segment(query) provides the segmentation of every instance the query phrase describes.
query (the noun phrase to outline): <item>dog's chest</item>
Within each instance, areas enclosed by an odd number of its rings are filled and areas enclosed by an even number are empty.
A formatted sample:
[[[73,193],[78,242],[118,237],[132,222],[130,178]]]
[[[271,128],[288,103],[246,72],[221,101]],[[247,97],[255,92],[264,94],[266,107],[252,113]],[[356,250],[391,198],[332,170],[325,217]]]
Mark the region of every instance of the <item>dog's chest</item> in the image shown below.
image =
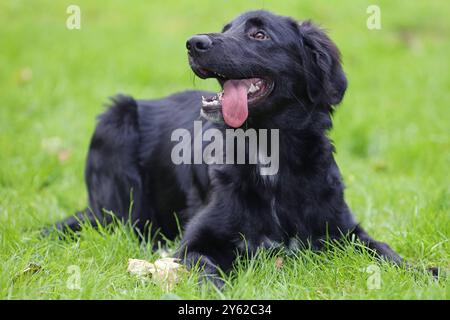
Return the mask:
[[[241,233],[243,237],[237,244],[240,250],[246,249],[252,253],[259,248],[273,249],[274,248],[284,248],[290,250],[296,250],[312,236],[313,237],[311,225],[321,224],[320,221],[316,221],[315,216],[303,213],[304,205],[304,197],[302,193],[302,187],[299,183],[293,183],[292,174],[285,176],[283,173],[275,175],[260,175],[258,168],[255,168],[254,181],[252,181],[255,187],[254,192],[260,195],[260,201],[258,210],[251,210],[246,221],[242,227]],[[301,179],[294,179],[295,182],[301,181]]]
[[[238,241],[237,246],[239,250],[253,252],[260,248],[272,249],[276,248],[280,248],[286,244],[285,231],[279,216],[277,191],[279,182],[277,175],[261,175],[258,166],[255,166],[255,173],[253,177],[254,190],[260,197],[257,210],[251,210],[241,230],[242,238]]]

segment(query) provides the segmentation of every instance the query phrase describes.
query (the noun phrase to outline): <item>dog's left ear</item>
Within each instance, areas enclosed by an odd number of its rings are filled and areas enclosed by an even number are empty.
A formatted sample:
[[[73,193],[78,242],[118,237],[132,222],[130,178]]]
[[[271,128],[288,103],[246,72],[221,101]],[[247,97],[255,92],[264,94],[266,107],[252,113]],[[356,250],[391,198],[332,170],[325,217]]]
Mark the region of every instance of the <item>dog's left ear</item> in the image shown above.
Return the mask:
[[[341,65],[340,53],[338,49],[325,32],[311,22],[307,21],[297,24],[301,39],[300,48],[304,77],[309,99],[315,104],[325,104],[330,106],[339,104],[343,97],[347,87],[347,80]]]

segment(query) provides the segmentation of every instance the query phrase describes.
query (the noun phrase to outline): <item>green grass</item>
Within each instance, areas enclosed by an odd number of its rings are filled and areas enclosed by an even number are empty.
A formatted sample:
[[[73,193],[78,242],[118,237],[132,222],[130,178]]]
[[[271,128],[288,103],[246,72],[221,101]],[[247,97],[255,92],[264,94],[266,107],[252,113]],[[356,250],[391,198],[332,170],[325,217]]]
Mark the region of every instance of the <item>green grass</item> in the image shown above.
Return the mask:
[[[88,228],[74,241],[39,239],[35,230],[64,217],[87,205],[83,178],[84,160],[95,120],[108,96],[121,92],[141,98],[157,97],[188,88],[216,89],[216,82],[195,79],[188,66],[184,42],[192,34],[219,30],[223,24],[243,10],[262,7],[301,19],[310,18],[327,28],[341,50],[349,82],[347,94],[334,119],[335,128],[330,134],[339,150],[336,156],[347,186],[346,198],[358,219],[373,236],[386,242],[417,267],[434,266],[450,267],[450,196],[449,180],[450,146],[449,130],[450,78],[450,3],[443,1],[380,1],[383,29],[370,32],[366,27],[366,8],[372,1],[169,1],[113,1],[100,5],[90,1],[16,1],[0,2],[0,234],[0,299],[48,299],[77,298],[86,299],[129,298],[133,299],[188,298],[356,299],[450,299],[450,280],[446,278],[436,281],[421,273],[402,270],[380,263],[381,287],[374,291],[366,285],[370,274],[363,271],[374,262],[369,255],[356,253],[350,246],[317,254],[308,251],[284,258],[282,268],[275,268],[275,257],[263,252],[253,261],[239,260],[222,293],[208,286],[197,287],[195,274],[188,275],[178,286],[169,292],[149,282],[139,280],[126,273],[127,258],[157,259],[158,255],[139,242],[126,226],[97,232]],[[70,31],[65,28],[66,7],[74,2],[81,6],[83,29]],[[81,290],[69,290],[70,265],[80,266]],[[34,274],[21,272],[31,263],[39,264],[42,270]]]

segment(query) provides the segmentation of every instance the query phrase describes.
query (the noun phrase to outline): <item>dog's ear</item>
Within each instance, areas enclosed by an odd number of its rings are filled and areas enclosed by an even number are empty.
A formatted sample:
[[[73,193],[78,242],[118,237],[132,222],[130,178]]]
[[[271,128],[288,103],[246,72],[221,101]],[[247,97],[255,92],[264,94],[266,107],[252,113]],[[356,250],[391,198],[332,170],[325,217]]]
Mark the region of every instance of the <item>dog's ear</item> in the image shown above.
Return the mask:
[[[339,50],[324,31],[309,21],[305,21],[297,24],[301,39],[300,47],[304,77],[309,98],[313,103],[318,104],[336,105],[340,103],[343,97],[347,87],[347,79],[342,69]]]

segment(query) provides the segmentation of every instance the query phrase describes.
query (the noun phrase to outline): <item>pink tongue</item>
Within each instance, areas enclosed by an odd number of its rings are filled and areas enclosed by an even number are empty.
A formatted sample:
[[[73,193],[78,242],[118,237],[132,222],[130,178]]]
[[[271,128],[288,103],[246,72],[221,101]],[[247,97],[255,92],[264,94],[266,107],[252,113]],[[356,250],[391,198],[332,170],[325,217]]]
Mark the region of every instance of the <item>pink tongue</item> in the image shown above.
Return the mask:
[[[237,128],[241,126],[244,123],[248,116],[247,93],[249,86],[248,80],[229,80],[224,83],[224,94],[221,102],[222,106],[222,111],[224,120],[230,127]]]

